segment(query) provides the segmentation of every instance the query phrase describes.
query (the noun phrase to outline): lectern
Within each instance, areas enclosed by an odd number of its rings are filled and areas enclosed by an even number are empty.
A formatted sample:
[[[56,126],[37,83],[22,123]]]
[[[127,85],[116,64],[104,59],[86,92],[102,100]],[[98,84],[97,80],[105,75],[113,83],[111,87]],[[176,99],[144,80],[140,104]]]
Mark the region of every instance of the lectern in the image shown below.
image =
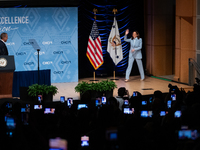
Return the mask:
[[[15,65],[14,56],[12,56],[0,55],[0,98],[12,98],[12,94],[13,80],[13,73],[15,69]]]

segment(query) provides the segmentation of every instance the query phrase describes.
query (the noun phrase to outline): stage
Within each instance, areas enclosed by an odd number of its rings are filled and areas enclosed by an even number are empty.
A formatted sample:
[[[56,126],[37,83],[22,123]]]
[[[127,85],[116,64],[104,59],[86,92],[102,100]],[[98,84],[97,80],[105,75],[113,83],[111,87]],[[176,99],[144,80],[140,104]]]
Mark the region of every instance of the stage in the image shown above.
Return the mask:
[[[114,91],[113,96],[117,96],[117,94],[118,88],[123,87],[125,87],[129,92],[130,95],[131,93],[132,95],[133,91],[138,91],[143,95],[147,95],[152,94],[155,92],[153,91],[159,90],[163,92],[163,93],[168,92],[169,92],[169,88],[168,87],[169,83],[173,85],[175,85],[179,88],[183,88],[187,93],[187,91],[191,91],[193,90],[193,86],[189,86],[184,84],[173,82],[172,82],[165,80],[155,78],[146,76],[145,80],[144,81],[140,81],[140,76],[131,76],[129,81],[127,82],[124,81],[124,78],[120,77],[115,77],[120,80],[115,80],[117,87]],[[54,85],[58,87],[58,93],[53,97],[53,101],[58,101],[60,100],[60,96],[65,96],[65,99],[67,99],[67,97],[71,97],[75,100],[76,100],[80,99],[80,94],[75,92],[74,87],[79,83],[77,82],[72,82],[68,83],[52,83],[52,85]],[[85,81],[87,82],[91,82],[90,80],[94,79],[92,78],[85,78],[83,79],[79,79],[79,82]],[[112,77],[108,78],[95,78],[100,81],[103,80],[112,79]]]

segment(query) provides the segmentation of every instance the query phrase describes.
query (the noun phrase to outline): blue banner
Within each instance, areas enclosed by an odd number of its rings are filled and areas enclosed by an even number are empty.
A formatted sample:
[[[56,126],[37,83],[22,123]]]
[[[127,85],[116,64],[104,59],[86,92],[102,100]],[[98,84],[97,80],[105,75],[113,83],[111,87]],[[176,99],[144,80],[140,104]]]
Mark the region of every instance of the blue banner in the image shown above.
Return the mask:
[[[41,49],[39,53],[40,60],[39,64],[41,70],[47,69],[51,69],[51,83],[68,82],[78,82],[78,7],[46,7],[40,8],[36,8],[0,8],[0,33],[4,32],[8,33],[8,40],[6,43],[8,49],[9,55],[14,55],[15,59],[16,71],[22,71],[37,70],[38,64],[38,60],[37,51],[33,47],[28,39],[35,39]]]

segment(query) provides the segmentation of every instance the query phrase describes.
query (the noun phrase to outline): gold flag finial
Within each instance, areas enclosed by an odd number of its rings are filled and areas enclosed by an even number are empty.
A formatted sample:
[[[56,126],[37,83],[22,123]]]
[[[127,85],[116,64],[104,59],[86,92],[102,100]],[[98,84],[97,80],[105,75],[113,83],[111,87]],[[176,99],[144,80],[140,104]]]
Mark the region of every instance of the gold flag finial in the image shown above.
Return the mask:
[[[112,12],[115,14],[117,13],[117,9],[114,8]]]
[[[95,15],[97,15],[95,14],[99,11],[98,10],[94,8],[93,11]]]
[[[96,21],[96,14],[98,11],[98,10],[94,8],[93,10],[94,14],[94,18]]]

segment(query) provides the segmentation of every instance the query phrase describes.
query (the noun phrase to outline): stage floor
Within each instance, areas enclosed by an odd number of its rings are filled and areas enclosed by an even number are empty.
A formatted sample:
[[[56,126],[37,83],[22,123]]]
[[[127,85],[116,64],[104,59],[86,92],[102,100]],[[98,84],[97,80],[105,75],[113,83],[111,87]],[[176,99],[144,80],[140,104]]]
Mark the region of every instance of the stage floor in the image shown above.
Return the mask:
[[[119,79],[120,80],[115,80],[117,87],[114,91],[113,96],[117,96],[117,94],[118,88],[123,87],[125,87],[129,92],[130,95],[131,93],[132,95],[133,91],[138,91],[143,95],[153,94],[155,92],[153,91],[159,90],[163,92],[163,93],[168,92],[169,92],[168,84],[171,83],[172,85],[176,85],[179,88],[183,88],[187,92],[188,90],[191,91],[193,90],[193,86],[190,86],[183,84],[173,82],[165,81],[167,80],[158,79],[150,77],[146,77],[144,81],[140,81],[140,76],[131,76],[129,81],[127,82],[124,81],[124,78],[120,77],[115,77]],[[76,93],[74,89],[78,82],[73,82],[69,83],[52,83],[52,85],[54,85],[58,87],[58,93],[53,97],[53,101],[58,101],[60,100],[60,96],[65,96],[66,100],[68,96],[69,97],[73,97],[74,100],[76,100],[80,99],[80,97],[79,93]],[[79,79],[79,82],[85,81],[87,82],[91,82],[90,80],[94,79],[92,78],[85,78],[83,79]],[[112,79],[112,77],[108,78],[95,78],[100,81],[103,80]]]

